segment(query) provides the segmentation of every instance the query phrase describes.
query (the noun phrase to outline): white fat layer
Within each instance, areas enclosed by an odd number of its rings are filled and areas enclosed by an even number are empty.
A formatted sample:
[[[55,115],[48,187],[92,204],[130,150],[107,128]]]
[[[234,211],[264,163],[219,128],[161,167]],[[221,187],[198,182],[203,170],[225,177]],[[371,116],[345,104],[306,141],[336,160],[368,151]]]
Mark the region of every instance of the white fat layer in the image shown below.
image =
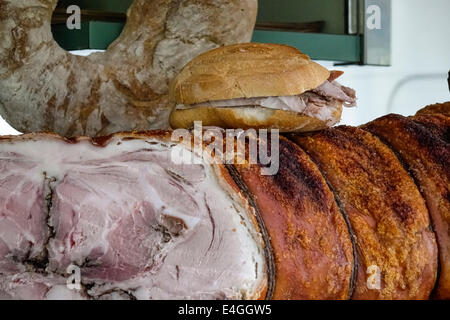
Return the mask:
[[[45,296],[45,300],[84,300],[85,298],[81,295],[79,291],[70,289],[65,285],[52,285],[48,291]]]
[[[188,109],[203,106],[218,108],[234,107],[249,106],[259,106],[267,108],[281,110],[298,112],[299,114],[305,110],[306,106],[304,102],[298,94],[293,96],[276,96],[270,97],[248,98],[239,98],[226,100],[210,101],[193,105],[185,105],[181,104],[177,105],[177,109]]]
[[[332,126],[336,124],[339,120],[335,115],[339,108],[340,107],[336,104],[332,104],[326,107],[318,107],[314,105],[310,105],[313,107],[308,106],[306,110],[303,113],[308,116],[315,118],[322,121],[326,122],[328,126]]]
[[[199,157],[192,155],[203,170],[200,180],[197,176],[186,188],[198,208],[193,211],[191,206],[181,206],[160,192],[160,186],[169,182],[163,178],[151,180],[147,177],[159,177],[164,167],[173,165],[169,162],[163,163],[133,160],[133,153],[156,154],[169,157],[173,148],[183,148],[178,144],[164,143],[155,139],[142,139],[126,140],[116,137],[104,147],[95,146],[86,140],[73,145],[52,138],[4,141],[0,142],[0,164],[6,164],[10,154],[33,163],[32,168],[27,168],[26,177],[34,183],[44,184],[44,175],[56,178],[55,188],[71,179],[86,188],[95,188],[90,195],[75,204],[72,199],[57,199],[70,205],[83,223],[84,209],[93,207],[105,216],[97,215],[99,223],[94,226],[96,236],[81,243],[77,251],[73,251],[74,261],[66,261],[70,243],[65,241],[50,243],[50,258],[59,271],[64,270],[68,263],[79,263],[91,249],[100,247],[106,250],[111,247],[107,237],[120,221],[109,210],[114,206],[121,209],[121,215],[128,215],[140,201],[148,201],[158,214],[162,213],[183,221],[187,231],[178,236],[166,246],[154,250],[153,260],[156,256],[164,256],[159,266],[123,281],[94,280],[95,285],[89,293],[96,297],[115,290],[130,292],[139,299],[158,299],[247,298],[256,294],[267,282],[266,263],[262,247],[262,240],[246,210],[219,185],[215,171]],[[96,183],[94,174],[103,174],[112,167],[124,176],[136,182],[125,190],[117,185]],[[70,297],[69,293],[56,286],[48,293],[48,298]],[[73,239],[84,238],[82,224],[73,230],[69,228]],[[174,172],[183,176],[183,170],[190,170],[189,165],[174,166]],[[205,210],[205,198],[210,211]],[[53,226],[57,233],[60,225]],[[0,176],[0,183],[4,180],[5,176]],[[83,178],[92,174],[92,179]],[[156,216],[157,221],[161,221],[161,216]],[[82,279],[88,283],[93,279]],[[124,163],[123,156],[128,158]]]

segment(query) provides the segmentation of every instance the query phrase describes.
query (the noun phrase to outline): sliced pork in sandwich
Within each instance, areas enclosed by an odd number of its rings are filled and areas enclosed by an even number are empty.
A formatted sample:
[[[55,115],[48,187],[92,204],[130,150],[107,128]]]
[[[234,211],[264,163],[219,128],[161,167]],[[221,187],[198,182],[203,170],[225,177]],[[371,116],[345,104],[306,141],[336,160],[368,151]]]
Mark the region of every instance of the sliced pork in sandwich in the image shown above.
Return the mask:
[[[355,91],[338,83],[336,79],[343,73],[338,71],[330,71],[313,61],[306,55],[292,47],[282,45],[249,43],[229,46],[216,49],[199,56],[189,63],[172,83],[170,94],[172,99],[177,105],[171,116],[171,125],[175,128],[191,127],[194,121],[202,121],[204,125],[231,128],[275,128],[285,132],[294,131],[309,131],[323,129],[339,122],[342,112],[342,106],[351,107],[356,105]]]

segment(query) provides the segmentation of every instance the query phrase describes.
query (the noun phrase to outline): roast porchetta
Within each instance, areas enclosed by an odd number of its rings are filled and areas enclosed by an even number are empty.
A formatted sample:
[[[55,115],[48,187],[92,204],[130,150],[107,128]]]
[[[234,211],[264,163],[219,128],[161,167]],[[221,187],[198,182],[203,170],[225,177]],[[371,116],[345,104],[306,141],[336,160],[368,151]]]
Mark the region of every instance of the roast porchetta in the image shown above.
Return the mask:
[[[293,134],[280,138],[279,172],[271,177],[260,174],[263,165],[249,163],[230,165],[207,162],[193,151],[194,164],[174,161],[173,154],[188,149],[188,143],[171,141],[169,132],[123,133],[97,139],[81,138],[69,140],[48,133],[0,138],[0,298],[5,299],[212,299],[404,299],[449,298],[448,250],[449,246],[449,117],[438,113],[407,118],[391,114],[359,128],[343,126],[306,134]],[[81,289],[73,290],[67,288],[67,268],[72,265],[81,270]],[[378,287],[368,285],[373,270],[380,277]]]

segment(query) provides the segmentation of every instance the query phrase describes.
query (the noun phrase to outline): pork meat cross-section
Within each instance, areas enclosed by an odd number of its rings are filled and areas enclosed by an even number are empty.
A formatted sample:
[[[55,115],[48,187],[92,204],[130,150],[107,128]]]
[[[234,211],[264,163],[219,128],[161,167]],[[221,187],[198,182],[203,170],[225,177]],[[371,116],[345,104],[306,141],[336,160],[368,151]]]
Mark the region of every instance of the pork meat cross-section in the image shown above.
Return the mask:
[[[199,160],[196,164],[174,163],[172,153],[187,150],[182,144],[173,144],[165,133],[144,135],[117,135],[100,142],[82,138],[75,141],[66,141],[52,135],[30,135],[0,140],[0,298],[50,299],[59,298],[132,298],[143,299],[238,298],[264,298],[268,284],[268,272],[266,252],[254,214],[232,181],[225,168]],[[72,265],[80,268],[82,289],[74,292],[66,288],[67,268]]]

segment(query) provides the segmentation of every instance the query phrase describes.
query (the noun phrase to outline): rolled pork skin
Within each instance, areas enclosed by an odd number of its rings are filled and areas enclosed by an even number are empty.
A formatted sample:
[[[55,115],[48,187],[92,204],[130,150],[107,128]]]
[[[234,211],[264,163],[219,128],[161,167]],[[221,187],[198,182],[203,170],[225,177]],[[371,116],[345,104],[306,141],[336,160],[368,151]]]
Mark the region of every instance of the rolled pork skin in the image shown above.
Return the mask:
[[[323,299],[335,300],[348,298],[352,290],[352,281],[354,269],[354,255],[350,232],[343,216],[337,206],[333,195],[317,167],[299,147],[285,138],[280,137],[280,168],[276,176],[260,175],[260,164],[235,165],[238,178],[248,191],[252,198],[255,206],[263,219],[274,250],[276,273],[276,280],[273,299],[281,299],[318,300]]]
[[[392,151],[377,138],[369,133],[357,128],[343,126],[333,129],[329,129],[310,135],[294,137],[295,141],[308,153],[323,173],[335,194],[343,212],[347,215],[356,238],[357,254],[357,274],[355,288],[352,299],[428,299],[435,283],[437,272],[437,250],[435,236],[431,229],[428,211],[424,201],[413,180]],[[379,288],[376,279],[379,270],[380,284]]]
[[[440,275],[433,296],[439,299],[450,299],[450,182],[450,160],[449,131],[450,117],[442,114],[426,114],[408,118],[398,115],[391,114],[375,120],[362,127],[364,129],[378,136],[394,150],[415,179],[425,200],[429,211],[439,248]]]

